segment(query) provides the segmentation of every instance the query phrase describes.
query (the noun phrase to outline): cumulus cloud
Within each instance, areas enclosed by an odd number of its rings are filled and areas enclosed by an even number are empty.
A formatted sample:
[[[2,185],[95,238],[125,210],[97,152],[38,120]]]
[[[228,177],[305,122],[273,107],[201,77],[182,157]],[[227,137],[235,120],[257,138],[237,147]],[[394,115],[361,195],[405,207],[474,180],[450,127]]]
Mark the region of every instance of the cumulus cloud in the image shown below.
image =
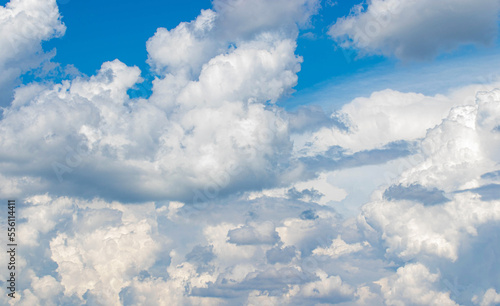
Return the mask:
[[[400,182],[409,183],[419,183],[425,186],[435,186],[446,191],[453,191],[475,187],[479,187],[480,182],[476,180],[489,171],[496,169],[498,162],[496,152],[499,142],[499,138],[492,130],[495,123],[493,118],[498,118],[498,109],[490,106],[499,104],[497,99],[495,103],[489,100],[494,95],[499,93],[495,90],[485,97],[480,93],[477,97],[477,102],[473,105],[460,106],[452,108],[447,117],[440,125],[428,130],[426,137],[422,142],[423,161],[414,168],[405,172]]]
[[[19,299],[23,304],[190,305],[294,305],[336,303],[353,304],[422,305],[493,304],[498,302],[498,231],[500,220],[498,193],[500,154],[500,92],[487,86],[476,96],[477,87],[460,88],[445,95],[430,96],[386,90],[355,99],[331,115],[311,106],[289,113],[274,103],[293,90],[302,59],[295,54],[298,26],[305,26],[318,7],[318,1],[220,1],[194,19],[170,30],[160,28],[147,44],[150,64],[156,71],[151,98],[130,98],[126,92],[141,80],[141,71],[117,60],[104,63],[96,75],[55,84],[32,84],[17,88],[10,106],[5,108],[0,125],[0,196],[19,195],[19,233],[24,245],[19,254]],[[361,12],[340,22],[353,23],[369,16]],[[402,16],[419,4],[401,1]],[[465,7],[460,1],[455,13],[462,14]],[[367,12],[383,2],[372,1]],[[1,294],[0,303],[8,304],[6,294]],[[3,280],[7,271],[0,271]]]
[[[474,296],[472,300],[475,304],[480,304],[478,305],[485,306],[494,305],[500,303],[500,294],[497,293],[495,289],[491,288],[484,293],[482,299],[479,299],[478,296]]]
[[[432,1],[374,0],[365,5],[359,5],[353,9],[349,16],[340,18],[330,27],[328,34],[337,41],[342,48],[352,48],[359,49],[362,54],[380,54],[386,56],[394,56],[403,60],[424,59],[429,59],[437,55],[441,52],[447,52],[466,44],[490,44],[496,37],[498,30],[497,22],[500,5],[496,0],[473,1],[469,0],[451,1]]]
[[[354,291],[352,287],[343,283],[340,277],[336,276],[329,276],[323,272],[319,272],[318,275],[320,279],[319,281],[309,283],[301,287],[299,294],[303,297],[312,300],[322,301],[332,303],[338,303],[342,301],[347,300],[352,297]]]
[[[44,53],[41,43],[64,34],[66,27],[61,21],[61,17],[55,0],[44,1],[42,0],[37,1],[18,0],[9,2],[4,6],[0,6],[0,69],[2,72],[0,78],[0,90],[4,93],[0,97],[0,106],[7,106],[11,101],[12,97],[11,92],[15,85],[18,85],[18,77],[23,73],[38,67],[43,61],[47,61],[55,55],[55,50],[48,53]]]
[[[255,221],[245,228],[253,227],[253,231],[266,232],[259,237],[278,237],[270,221],[280,222],[280,217],[299,215],[302,207],[290,208],[287,202],[281,204],[281,213],[266,214],[269,209],[267,203],[247,202],[242,205],[229,206],[224,215],[220,215],[220,210],[211,208],[200,215],[187,215],[179,208],[176,221],[167,219],[168,213],[163,206],[149,203],[134,206],[97,200],[85,201],[67,198],[55,198],[45,195],[30,198],[20,213],[34,215],[32,219],[22,222],[23,233],[39,232],[35,243],[28,244],[18,259],[29,267],[21,271],[20,279],[31,280],[25,284],[21,284],[23,301],[46,301],[58,304],[65,302],[74,304],[84,300],[113,305],[136,303],[194,303],[199,302],[220,304],[220,298],[233,296],[242,301],[251,291],[272,289],[289,291],[288,285],[312,284],[296,292],[297,297],[315,295],[313,288],[319,288],[322,297],[337,295],[344,296],[353,290],[338,277],[326,274],[296,267],[301,264],[298,257],[300,253],[292,247],[281,247],[279,240],[253,241],[249,245],[245,235],[234,233],[235,224],[221,223],[219,219],[242,222],[251,211]],[[186,238],[181,235],[172,235],[171,228],[181,229],[184,225],[193,247],[185,247]],[[289,260],[273,259],[272,249],[287,255]],[[235,239],[241,239],[239,245],[228,240],[228,234],[232,229]],[[322,217],[325,225],[331,221],[328,215]],[[38,215],[46,221],[47,225],[37,221]],[[53,226],[58,222],[63,222],[64,226]],[[43,290],[42,284],[47,285],[47,290]],[[54,290],[48,294],[48,286]],[[312,210],[318,205],[311,204]]]
[[[409,304],[416,305],[459,305],[450,299],[449,292],[443,292],[432,290],[432,283],[436,282],[439,278],[439,274],[432,274],[423,264],[410,264],[398,269],[395,275],[389,278],[381,279],[378,283],[381,287],[387,305],[405,305]]]
[[[61,284],[65,289],[65,295],[75,295],[82,299],[87,290],[92,290],[92,295],[96,295],[97,299],[105,301],[110,304],[117,304],[118,300],[116,298],[120,289],[126,285],[126,274],[136,275],[143,270],[148,268],[155,262],[156,242],[150,237],[151,227],[145,222],[138,222],[127,228],[127,224],[109,229],[99,229],[83,235],[77,234],[73,237],[69,237],[65,234],[58,235],[51,241],[50,246],[52,254],[51,258],[58,266],[57,271],[61,278]],[[124,254],[110,261],[108,257],[114,254]]]
[[[197,79],[189,82],[182,73],[174,75],[170,74],[154,82],[153,94],[150,100],[128,99],[127,90],[140,80],[140,71],[135,67],[128,67],[117,60],[103,64],[98,74],[89,78],[79,78],[43,89],[38,87],[18,89],[12,107],[6,110],[0,128],[3,132],[0,142],[7,149],[21,136],[26,153],[17,155],[26,162],[26,169],[12,169],[13,176],[37,172],[43,176],[39,189],[52,185],[51,190],[79,190],[86,185],[86,196],[97,195],[108,197],[119,194],[130,200],[152,196],[151,198],[167,197],[194,201],[197,189],[201,190],[203,201],[210,197],[202,190],[208,186],[219,193],[244,184],[251,188],[276,179],[280,174],[273,167],[289,154],[291,146],[287,125],[281,110],[265,103],[273,103],[296,83],[300,60],[294,53],[295,43],[292,39],[279,37],[271,33],[241,45],[228,53],[217,55],[205,63]],[[7,151],[0,153],[2,157],[13,162],[12,167],[20,161]],[[107,195],[99,194],[108,189]],[[89,177],[101,177],[95,181]]]
[[[411,140],[424,137],[428,129],[440,123],[447,115],[451,106],[462,103],[462,101],[442,95],[438,95],[431,97],[416,93],[404,93],[392,90],[386,90],[373,93],[367,98],[357,98],[342,107],[335,115],[343,118],[349,128],[348,131],[330,127],[324,127],[311,133],[305,133],[293,137],[300,154],[306,156],[311,156],[328,151],[334,145],[354,152],[378,148],[388,143],[403,140]],[[430,107],[433,111],[429,112]]]
[[[260,39],[257,37],[272,33],[283,38],[295,38],[298,34],[297,26],[303,26],[307,24],[311,15],[315,14],[319,8],[319,0],[268,1],[260,0],[251,2],[238,0],[218,0],[213,2],[213,9],[202,10],[200,15],[193,21],[180,23],[176,28],[169,30],[160,27],[153,37],[148,40],[147,45],[149,63],[161,73],[170,73],[178,77],[183,76],[196,79],[203,65],[216,56],[227,52],[234,48],[253,40]]]
[[[496,302],[498,282],[494,272],[487,274],[497,262],[495,236],[500,219],[500,203],[480,196],[476,189],[495,179],[497,157],[491,127],[497,124],[496,92],[479,95],[474,105],[455,107],[450,105],[449,114],[417,141],[421,149],[419,158],[412,158],[408,169],[398,172],[395,184],[387,184],[374,191],[371,201],[364,205],[356,218],[344,219],[329,203],[316,203],[317,198],[308,196],[292,196],[287,192],[248,197],[250,193],[230,198],[218,198],[209,205],[188,205],[178,202],[160,202],[129,205],[99,200],[81,200],[43,195],[28,198],[21,214],[29,217],[20,224],[20,232],[35,237],[26,244],[27,250],[20,259],[27,267],[21,276],[29,281],[22,284],[21,299],[34,303],[73,303],[105,301],[109,304],[199,304],[218,305],[226,303],[251,304],[260,303],[285,304],[324,303],[454,305],[472,303],[487,305]],[[485,165],[469,176],[454,177],[455,171],[442,170],[433,180],[425,181],[436,170],[431,166],[443,163],[442,147],[455,148],[445,142],[460,143],[472,140],[491,149],[479,154],[456,154],[449,160],[464,167]],[[440,190],[446,190],[449,201],[437,202],[428,193],[443,195]],[[479,264],[477,258],[477,249],[490,251]],[[471,268],[481,272],[481,279],[471,275]],[[120,91],[107,90],[107,94],[121,97]],[[470,134],[460,132],[457,126],[473,130]],[[461,186],[470,186],[469,191],[460,190]],[[326,175],[323,179],[336,186]],[[52,288],[50,294],[43,288]]]
[[[483,150],[484,146],[498,147],[498,138],[486,136],[491,134],[492,118],[497,118],[500,114],[495,108],[483,108],[490,103],[499,104],[490,100],[498,91],[493,91],[487,95],[479,94],[475,105],[454,107],[440,125],[429,130],[421,142],[424,154],[418,163],[401,173],[399,182],[406,185],[386,189],[383,194],[378,194],[379,200],[363,206],[362,220],[368,228],[376,228],[384,233],[383,238],[387,244],[387,252],[408,259],[423,253],[432,254],[454,260],[458,259],[458,248],[464,235],[476,235],[478,227],[487,222],[498,221],[496,198],[479,197],[485,186],[481,179],[487,171],[498,167],[498,157],[489,150]],[[450,202],[443,199],[443,192],[435,188],[455,193]],[[468,186],[474,186],[478,189],[461,191]],[[393,199],[388,201],[381,197]],[[489,137],[486,142],[483,137]],[[485,115],[478,116],[478,112]],[[425,189],[425,194],[421,195]]]
[[[498,220],[499,216],[498,207],[498,201],[489,203],[481,202],[475,194],[461,194],[456,196],[454,200],[441,206],[434,206],[426,207],[421,204],[413,204],[409,202],[374,202],[363,207],[362,218],[369,230],[373,229],[383,233],[383,238],[387,246],[386,251],[406,259],[413,258],[420,254],[431,254],[454,260],[458,259],[458,248],[463,235],[476,235],[478,227],[485,223]]]
[[[201,66],[216,54],[218,45],[209,37],[210,30],[215,26],[214,22],[218,15],[213,10],[203,10],[199,16],[193,21],[189,23],[182,23],[170,31],[164,28],[159,28],[153,37],[148,40],[147,45],[148,54],[150,63],[160,72],[166,69],[170,72],[176,74],[183,73],[189,75],[199,73]]]
[[[209,200],[218,195],[226,195],[236,190],[255,190],[282,187],[292,197],[294,188],[300,193],[317,190],[322,196],[320,204],[342,200],[346,195],[343,190],[316,178],[320,171],[382,163],[413,153],[409,142],[422,137],[444,118],[452,105],[460,105],[465,102],[450,96],[427,97],[420,94],[386,91],[375,93],[369,98],[356,99],[331,116],[316,108],[305,108],[293,113],[288,113],[272,104],[296,85],[301,58],[294,54],[296,33],[282,30],[305,23],[318,7],[315,1],[293,1],[286,4],[288,16],[279,23],[270,17],[263,19],[260,26],[253,27],[252,21],[246,19],[248,30],[236,29],[229,36],[222,35],[218,30],[227,28],[224,23],[246,5],[237,1],[214,3],[214,10],[204,10],[193,22],[183,23],[171,30],[161,29],[148,41],[149,63],[158,69],[159,77],[154,80],[152,97],[148,99],[130,99],[126,91],[141,81],[139,68],[127,66],[117,60],[105,63],[96,75],[49,86],[34,84],[17,89],[11,106],[4,111],[4,118],[0,124],[2,148],[8,148],[19,138],[27,152],[17,152],[15,157],[8,151],[0,153],[7,162],[2,165],[3,175],[11,179],[10,189],[19,193],[26,189],[26,181],[31,183],[29,192],[61,192],[84,197],[95,196],[132,202],[141,200],[174,199],[188,202]],[[178,40],[186,43],[185,49],[176,53],[180,47]],[[264,10],[264,2],[251,9]],[[253,35],[239,35],[249,30]],[[308,183],[297,183],[298,177]]]

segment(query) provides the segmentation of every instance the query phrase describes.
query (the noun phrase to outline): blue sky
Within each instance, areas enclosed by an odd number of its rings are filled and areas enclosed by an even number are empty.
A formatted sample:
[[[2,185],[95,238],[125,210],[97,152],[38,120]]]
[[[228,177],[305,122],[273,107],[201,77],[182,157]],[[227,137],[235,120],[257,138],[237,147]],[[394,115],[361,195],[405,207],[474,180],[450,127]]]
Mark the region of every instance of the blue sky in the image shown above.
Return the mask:
[[[173,28],[181,22],[194,19],[202,9],[210,9],[211,1],[147,1],[138,6],[134,1],[101,1],[59,1],[59,7],[63,21],[68,29],[63,37],[43,43],[45,50],[57,49],[57,54],[53,60],[63,66],[72,65],[85,75],[92,75],[98,70],[103,62],[118,59],[128,65],[138,66],[146,79],[151,80],[145,43],[155,32],[158,27]],[[382,57],[373,56],[354,60],[354,52],[345,52],[338,48],[327,34],[328,27],[338,18],[349,14],[352,7],[361,2],[357,1],[342,1],[341,3],[325,2],[307,26],[302,29],[298,42],[297,54],[305,58],[301,70],[298,74],[300,81],[294,88],[299,91],[334,78],[350,78],[358,73],[372,69],[379,64],[388,62]],[[29,75],[25,77],[25,82],[29,82],[34,78]],[[391,67],[395,61],[389,61]]]
[[[295,87],[296,95],[284,97],[279,104],[290,109],[309,102],[312,96],[331,87],[336,88],[337,96],[324,108],[335,109],[358,96],[367,96],[373,91],[391,88],[406,91],[416,91],[428,94],[444,93],[449,89],[478,81],[485,73],[484,66],[475,69],[475,65],[481,65],[486,57],[496,56],[498,48],[498,40],[488,46],[466,45],[440,55],[432,60],[420,60],[400,61],[392,57],[387,58],[379,55],[359,56],[357,50],[340,48],[327,33],[328,29],[336,20],[349,14],[354,6],[364,2],[355,0],[338,2],[328,1],[323,2],[317,14],[312,17],[309,24],[301,29],[296,53],[304,58],[298,77],[299,81]],[[73,65],[81,72],[90,76],[98,70],[103,62],[118,59],[128,65],[138,66],[147,80],[145,84],[148,88],[153,75],[149,70],[145,43],[155,32],[158,27],[173,28],[183,21],[191,20],[197,16],[201,9],[210,9],[211,1],[147,1],[138,6],[134,1],[81,2],[64,0],[59,2],[59,10],[68,29],[63,37],[43,43],[45,50],[57,49],[57,54],[52,61],[65,65]],[[354,92],[353,86],[364,79],[374,79],[370,74],[376,74],[379,78],[360,92]],[[461,79],[451,78],[446,75],[446,70],[455,69],[457,65],[464,66]],[[435,81],[427,82],[431,78],[440,78],[439,85],[435,85]],[[30,82],[33,78],[28,74],[24,82]],[[487,71],[494,73],[498,67],[494,66]]]
[[[71,1],[61,1],[59,6],[63,22],[67,25],[68,29],[64,37],[44,43],[47,49],[57,48],[57,56],[53,59],[65,65],[73,64],[82,72],[88,75],[94,74],[100,67],[103,62],[113,60],[117,58],[126,64],[139,66],[142,70],[146,70],[147,53],[145,47],[146,42],[156,31],[158,27],[173,28],[183,21],[191,20],[199,14],[200,10],[210,8],[210,1],[160,1],[150,0],[142,2],[140,6],[134,1]]]
[[[80,2],[82,1],[60,1],[59,6],[63,21],[68,29],[63,37],[46,42],[43,45],[46,50],[56,49],[57,53],[53,60],[63,66],[72,65],[86,75],[94,75],[103,62],[118,59],[128,65],[138,66],[147,80],[151,81],[152,75],[146,62],[147,58],[145,43],[155,32],[158,27],[173,28],[183,21],[191,20],[197,16],[201,9],[211,8],[211,1],[148,1],[139,6],[133,1]],[[309,24],[302,29],[298,42],[297,54],[304,58],[301,70],[298,74],[300,80],[294,89],[300,91],[324,82],[333,82],[335,78],[350,79],[356,75],[384,65],[394,68],[396,61],[377,56],[355,59],[355,52],[339,49],[327,34],[328,27],[334,23],[337,18],[348,15],[353,5],[359,4],[359,1],[343,1],[339,3],[324,2],[317,15],[313,16]],[[33,81],[32,74],[24,77],[25,83]],[[287,103],[283,100],[283,106],[287,107]],[[64,76],[55,76],[59,79]]]
[[[13,0],[0,3],[0,200],[15,199],[18,206],[18,238],[16,299],[7,296],[7,269],[0,269],[0,304],[27,305],[500,305],[500,177],[499,0],[376,0],[366,1],[288,0],[138,1]],[[9,261],[4,251],[0,260]]]

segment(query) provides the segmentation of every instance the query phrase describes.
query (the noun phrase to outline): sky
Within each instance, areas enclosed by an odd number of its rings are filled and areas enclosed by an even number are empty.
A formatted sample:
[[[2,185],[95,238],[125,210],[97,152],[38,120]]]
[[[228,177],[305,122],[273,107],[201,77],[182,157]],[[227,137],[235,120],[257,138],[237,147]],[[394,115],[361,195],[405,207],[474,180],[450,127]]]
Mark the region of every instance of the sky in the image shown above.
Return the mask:
[[[0,201],[17,200],[16,298],[8,297],[8,266],[0,269],[1,305],[500,305],[500,88],[499,0],[373,0],[369,1],[291,0],[135,1],[13,0],[0,3]],[[7,209],[2,214],[1,230],[7,232]],[[0,260],[7,263],[10,255],[1,251]]]

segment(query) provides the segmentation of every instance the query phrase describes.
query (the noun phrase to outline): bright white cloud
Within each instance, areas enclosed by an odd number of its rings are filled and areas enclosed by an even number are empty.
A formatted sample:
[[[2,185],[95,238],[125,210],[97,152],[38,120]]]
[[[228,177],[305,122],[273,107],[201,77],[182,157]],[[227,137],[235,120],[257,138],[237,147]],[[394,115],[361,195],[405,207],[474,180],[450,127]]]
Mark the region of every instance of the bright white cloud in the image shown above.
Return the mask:
[[[19,256],[19,296],[23,304],[56,304],[247,305],[295,305],[327,303],[453,305],[466,301],[486,305],[498,302],[497,259],[496,232],[500,223],[499,167],[500,159],[500,91],[477,93],[477,87],[460,88],[445,95],[428,96],[389,90],[374,93],[368,98],[357,98],[330,116],[312,107],[290,113],[273,104],[295,86],[302,59],[295,55],[297,26],[306,26],[310,17],[318,8],[318,1],[214,1],[214,10],[205,10],[193,21],[170,30],[160,29],[147,43],[149,62],[158,72],[150,99],[130,99],[126,91],[141,81],[140,70],[116,60],[104,63],[96,75],[52,85],[33,84],[16,89],[11,106],[5,109],[0,125],[0,195],[23,197],[19,230],[24,246]],[[47,2],[54,22],[37,40],[49,39],[59,23],[53,2]],[[478,249],[490,250],[486,261],[473,256]],[[401,15],[420,3],[401,2]],[[359,22],[369,13],[360,13],[341,22]],[[394,1],[371,1],[368,11]],[[427,22],[430,17],[424,14],[407,22]],[[492,275],[471,275],[469,271],[492,271]],[[459,277],[462,287],[447,281]],[[429,203],[429,194],[442,197]],[[13,1],[11,6],[24,4],[28,1]],[[463,13],[464,5],[458,5],[457,15]],[[0,303],[9,302],[2,293]],[[121,202],[141,202],[129,206]]]
[[[203,65],[216,55],[230,52],[235,47],[239,47],[249,41],[262,40],[261,36],[266,36],[271,33],[280,36],[280,39],[295,38],[298,34],[297,26],[307,25],[311,15],[316,13],[319,8],[319,0],[268,1],[260,0],[251,2],[238,0],[218,0],[213,2],[213,10],[202,10],[200,15],[192,22],[183,22],[173,29],[159,28],[153,37],[148,40],[147,47],[149,58],[149,63],[161,73],[170,73],[177,77],[184,76],[194,79],[198,76]],[[273,40],[272,36],[266,38]]]
[[[320,279],[319,281],[309,283],[301,287],[299,294],[304,297],[309,298],[324,298],[333,300],[340,299],[340,300],[344,297],[352,298],[354,291],[352,287],[343,283],[340,277],[336,276],[329,276],[321,271],[317,273]]]
[[[386,243],[388,253],[393,253],[407,260],[421,254],[431,254],[455,261],[458,257],[458,248],[465,235],[476,235],[478,227],[484,223],[500,220],[500,205],[499,201],[491,202],[481,202],[475,194],[461,194],[456,196],[454,200],[445,204],[429,207],[417,203],[393,201],[381,201],[368,204],[363,207],[362,221],[369,230],[374,230],[382,236]]]
[[[386,90],[379,92],[375,92],[368,98],[358,98],[343,106],[335,116],[343,119],[350,130],[346,131],[335,127],[325,127],[320,130],[293,137],[300,154],[311,156],[326,151],[332,146],[336,145],[354,151],[367,150],[380,147],[388,143],[400,140],[414,140],[425,136],[427,130],[440,123],[447,115],[451,106],[463,103],[461,100],[439,95],[431,97],[415,93],[406,93],[390,90]]]
[[[403,174],[401,182],[408,184],[416,182],[425,186],[435,186],[446,191],[479,187],[478,178],[483,174],[497,168],[499,160],[496,153],[500,143],[500,138],[495,130],[500,114],[498,106],[499,91],[495,90],[487,93],[478,93],[476,104],[452,108],[446,119],[439,125],[432,129],[429,129],[425,138],[422,142],[423,162]]]
[[[331,246],[325,248],[319,247],[313,250],[313,254],[318,255],[326,255],[335,258],[357,252],[363,249],[362,243],[348,244],[342,240],[340,235],[335,239],[333,240]]]
[[[182,23],[170,31],[164,28],[159,28],[153,37],[148,40],[147,47],[150,63],[160,72],[165,69],[169,72],[176,74],[182,73],[189,76],[198,73],[202,65],[217,53],[217,47],[222,48],[210,36],[210,30],[212,30],[217,14],[211,10],[203,10],[199,16],[193,21],[189,23]]]
[[[451,301],[449,292],[443,292],[432,290],[432,283],[435,283],[439,278],[439,274],[433,274],[423,264],[409,264],[398,269],[396,274],[389,278],[382,279],[377,283],[380,285],[387,305],[446,305],[459,305],[452,300]]]
[[[7,105],[11,100],[11,91],[17,82],[17,78],[24,72],[36,68],[44,61],[48,60],[54,56],[55,52],[44,53],[42,49],[41,43],[55,37],[63,36],[66,28],[61,21],[61,17],[55,0],[14,0],[9,2],[4,6],[0,6],[0,72],[0,89],[3,93],[0,97],[0,105]]]
[[[148,43],[151,63],[160,68],[169,67],[164,78],[155,80],[152,97],[147,101],[141,99],[129,100],[127,90],[140,80],[140,71],[135,67],[128,67],[117,60],[103,64],[99,73],[89,79],[79,78],[43,89],[37,84],[17,90],[13,105],[6,110],[0,128],[3,132],[0,141],[5,149],[16,143],[18,147],[31,148],[22,154],[16,152],[17,156],[26,161],[25,175],[35,169],[44,176],[40,189],[61,190],[60,186],[65,185],[64,190],[78,189],[87,184],[90,192],[108,184],[109,198],[125,189],[130,191],[124,198],[139,199],[149,194],[153,198],[175,198],[190,201],[199,197],[204,200],[244,184],[254,188],[277,179],[280,173],[273,170],[275,165],[289,154],[291,147],[283,111],[275,107],[266,107],[265,103],[273,103],[280,97],[289,92],[296,83],[301,59],[294,54],[296,45],[293,39],[269,28],[252,40],[240,42],[237,47],[198,60],[187,50],[180,52],[178,58],[172,56],[168,48],[179,46],[173,40],[190,41],[185,36],[193,33],[215,31],[211,24],[215,16],[213,11],[203,11],[195,22],[181,25],[172,32],[159,31]],[[186,79],[185,68],[191,72],[197,69],[188,66],[194,63],[203,64],[195,80]],[[100,182],[92,182],[85,177],[89,174],[103,178]],[[2,156],[6,159],[11,153],[3,151]],[[190,46],[190,50],[200,50],[199,46]],[[22,146],[16,142],[22,138]],[[129,180],[133,176],[140,179]]]
[[[481,300],[477,297],[479,296],[474,296],[472,300],[475,304],[478,304],[482,306],[486,306],[495,305],[499,303],[500,303],[500,294],[497,293],[495,289],[491,288],[484,293],[484,294]]]
[[[61,279],[61,284],[65,290],[65,295],[70,296],[74,294],[80,298],[89,290],[100,300],[112,305],[119,304],[118,295],[122,288],[128,285],[128,281],[131,277],[126,275],[137,275],[143,270],[152,266],[155,261],[158,248],[156,243],[151,236],[151,226],[145,221],[140,221],[130,225],[126,223],[118,227],[98,229],[92,232],[83,234],[79,233],[71,237],[65,234],[59,234],[50,242],[51,257],[58,266],[57,271]]]
[[[495,0],[483,0],[479,1],[465,0],[456,1],[452,0],[438,1],[427,0],[423,1],[387,0],[375,0],[369,2],[366,7],[356,6],[350,16],[339,18],[329,30],[329,35],[337,41],[344,48],[355,48],[360,50],[362,54],[381,54],[387,56],[395,56],[403,60],[416,59],[429,59],[444,51],[450,51],[463,44],[490,44],[495,38],[498,31],[498,14],[500,10],[500,3]]]

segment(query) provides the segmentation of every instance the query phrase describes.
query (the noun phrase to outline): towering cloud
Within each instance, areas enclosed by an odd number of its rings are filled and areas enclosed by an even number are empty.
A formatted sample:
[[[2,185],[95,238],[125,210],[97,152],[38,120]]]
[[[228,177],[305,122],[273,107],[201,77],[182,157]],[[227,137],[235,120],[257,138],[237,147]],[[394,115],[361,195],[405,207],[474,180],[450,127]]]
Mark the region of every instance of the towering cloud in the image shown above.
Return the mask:
[[[287,122],[283,111],[273,105],[278,98],[288,93],[296,83],[301,60],[294,52],[296,47],[297,23],[305,23],[318,5],[315,1],[294,1],[286,4],[287,11],[280,13],[287,15],[278,22],[271,16],[262,19],[257,28],[251,19],[239,20],[241,29],[222,33],[247,4],[239,1],[216,2],[215,8],[219,11],[205,10],[191,23],[182,23],[172,30],[160,29],[148,42],[149,61],[160,75],[154,82],[153,93],[149,100],[129,98],[126,91],[140,81],[140,71],[135,67],[128,67],[117,60],[103,64],[98,74],[89,78],[81,78],[47,87],[32,85],[18,89],[11,107],[6,110],[0,128],[4,131],[0,139],[4,151],[0,155],[8,161],[4,169],[12,176],[14,183],[9,192],[22,192],[22,176],[34,183],[29,185],[31,190],[65,191],[68,195],[114,197],[126,201],[138,201],[146,199],[180,199],[184,201],[207,200],[214,193],[227,193],[235,189],[258,188],[264,184],[274,184],[283,173],[276,165],[285,163],[291,150]],[[23,139],[21,150],[26,150],[13,159],[7,149],[18,139]],[[263,2],[253,8],[268,12],[274,4]],[[25,165],[19,169],[20,161]]]
[[[103,63],[97,74],[55,84],[33,84],[17,87],[8,107],[4,108],[0,124],[0,197],[18,197],[19,232],[23,245],[18,256],[19,269],[18,300],[20,305],[137,305],[322,305],[326,304],[361,305],[493,305],[499,301],[500,159],[500,92],[496,83],[460,88],[448,93],[431,96],[388,89],[357,98],[330,115],[311,105],[292,112],[279,107],[274,102],[293,91],[302,59],[295,54],[298,27],[306,26],[319,5],[317,1],[213,1],[213,9],[201,11],[199,16],[170,30],[161,28],[147,41],[148,61],[156,73],[150,98],[130,98],[127,92],[142,81],[140,69],[115,60]],[[490,33],[479,37],[476,31],[492,27],[491,20],[497,11],[497,2],[483,1],[481,8],[473,8],[468,1],[457,1],[448,17],[441,14],[450,2],[403,1],[371,1],[367,9],[338,21],[329,33],[351,36],[358,25],[367,26],[389,5],[399,13],[389,17],[377,37],[362,41],[350,40],[349,45],[371,52],[414,58],[411,42],[443,17],[446,25],[453,25],[458,15],[482,19],[477,27],[457,38],[449,27],[431,33],[429,41],[439,39],[442,43],[421,43],[425,57],[467,41],[488,42]],[[41,63],[40,41],[64,33],[55,2],[18,1],[1,8],[5,24],[26,16],[43,24],[21,48],[0,54],[0,67],[17,67],[14,76]],[[9,304],[5,286],[0,288],[0,304]],[[0,41],[11,41],[9,31],[1,29]],[[408,15],[416,8],[425,12],[418,16]],[[1,252],[0,260],[7,262],[7,253]],[[6,271],[0,269],[0,279],[6,279]],[[415,36],[403,40],[404,33]]]

